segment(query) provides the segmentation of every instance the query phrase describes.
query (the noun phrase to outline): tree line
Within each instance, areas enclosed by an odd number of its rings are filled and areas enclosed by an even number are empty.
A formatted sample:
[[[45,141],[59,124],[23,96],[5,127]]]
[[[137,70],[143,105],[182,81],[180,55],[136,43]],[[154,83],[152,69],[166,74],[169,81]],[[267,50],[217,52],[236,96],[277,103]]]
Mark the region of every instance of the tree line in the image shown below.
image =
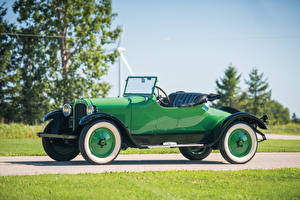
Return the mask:
[[[70,103],[74,100],[83,96],[98,97],[105,97],[110,89],[110,85],[102,80],[103,75],[107,74],[108,68],[118,57],[117,51],[108,52],[106,47],[111,47],[119,37],[121,31],[120,27],[112,27],[112,21],[118,15],[112,12],[112,5],[111,0],[104,0],[100,1],[94,0],[50,0],[42,3],[36,0],[17,0],[13,6],[13,11],[17,16],[17,20],[14,24],[7,21],[7,10],[4,4],[0,5],[0,106],[0,121],[7,122],[21,122],[29,124],[40,123],[45,113],[52,109],[56,109],[66,103]],[[239,85],[241,80],[241,74],[238,73],[236,68],[231,65],[225,70],[225,75],[216,81],[216,89],[221,98],[214,106],[228,106],[260,116],[264,113],[268,114],[272,123],[289,123],[289,110],[283,106],[277,101],[272,99],[268,83],[263,74],[254,69],[250,72],[249,77],[246,81],[248,87],[247,91],[242,91]],[[293,115],[293,121],[298,122],[297,116]]]
[[[242,75],[238,72],[236,68],[231,64],[225,69],[224,76],[216,80],[216,92],[221,95],[221,99],[216,103],[212,105],[216,107],[223,106],[228,106],[242,111],[251,113],[258,116],[261,116],[266,113],[269,117],[270,124],[285,124],[290,122],[290,114],[289,109],[285,107],[277,101],[271,98],[271,90],[267,78],[264,77],[264,74],[259,72],[257,68],[253,68],[250,72],[247,79],[244,80],[247,86],[247,90],[243,91],[239,85],[241,80]]]
[[[17,0],[13,5],[13,10],[17,17],[17,22],[11,24],[7,20],[7,10],[4,4],[0,5],[0,88],[0,120],[6,122],[21,122],[31,124],[41,122],[44,114],[51,109],[59,107],[64,103],[70,103],[75,99],[84,96],[98,97],[107,95],[110,85],[101,79],[107,73],[109,65],[115,62],[118,56],[117,51],[107,52],[106,48],[114,45],[122,30],[118,27],[112,27],[112,21],[118,15],[112,12],[112,5],[111,0],[104,0],[100,1],[94,0],[51,0],[43,2],[35,0]]]

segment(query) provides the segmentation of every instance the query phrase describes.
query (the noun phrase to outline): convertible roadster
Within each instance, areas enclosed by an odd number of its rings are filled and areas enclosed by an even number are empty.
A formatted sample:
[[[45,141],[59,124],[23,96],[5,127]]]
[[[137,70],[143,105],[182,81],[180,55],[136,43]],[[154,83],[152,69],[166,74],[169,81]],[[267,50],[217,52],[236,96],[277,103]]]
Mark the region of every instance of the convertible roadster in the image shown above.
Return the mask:
[[[144,149],[162,147],[178,148],[184,157],[191,160],[201,160],[205,158],[215,149],[219,149],[224,159],[231,163],[238,164],[245,163],[252,159],[257,150],[258,143],[266,139],[265,135],[257,129],[267,129],[265,123],[267,119],[266,114],[262,118],[228,107],[212,108],[207,106],[206,103],[221,98],[215,94],[192,93],[181,91],[169,94],[157,85],[157,77],[151,76],[131,76],[127,78],[123,97],[113,98],[85,98],[76,100],[73,104],[66,104],[59,110],[49,113],[44,117],[44,121],[51,120],[42,133],[37,134],[42,138],[42,142],[45,152],[53,159],[57,161],[69,161],[76,157],[80,152],[87,161],[93,164],[105,164],[114,160],[118,155],[120,151],[129,148],[137,148]],[[257,140],[257,134],[262,136],[261,140]]]

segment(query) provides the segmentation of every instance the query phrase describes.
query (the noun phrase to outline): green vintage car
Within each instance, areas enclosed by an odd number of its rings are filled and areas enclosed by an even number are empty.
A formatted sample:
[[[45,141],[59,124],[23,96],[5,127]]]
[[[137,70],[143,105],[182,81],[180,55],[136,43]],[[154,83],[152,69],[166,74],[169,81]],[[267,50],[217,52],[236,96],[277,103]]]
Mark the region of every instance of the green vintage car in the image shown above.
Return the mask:
[[[220,149],[221,154],[228,162],[238,164],[245,163],[252,159],[257,150],[258,142],[265,140],[265,135],[256,128],[267,129],[265,123],[267,119],[266,115],[260,119],[251,114],[239,111],[230,107],[210,108],[204,103],[221,98],[215,94],[191,93],[180,91],[168,95],[164,90],[157,86],[157,76],[131,76],[127,78],[123,97],[113,98],[84,98],[76,100],[73,104],[65,104],[62,109],[49,113],[44,117],[44,121],[50,120],[43,133],[37,133],[42,139],[44,150],[52,159],[59,161],[69,161],[76,157],[80,152],[87,161],[93,164],[105,164],[114,160],[118,155],[120,151],[129,148],[137,148],[144,149],[162,147],[178,148],[184,157],[191,160],[201,160],[207,157],[213,149]],[[262,136],[262,140],[257,140],[257,134]]]

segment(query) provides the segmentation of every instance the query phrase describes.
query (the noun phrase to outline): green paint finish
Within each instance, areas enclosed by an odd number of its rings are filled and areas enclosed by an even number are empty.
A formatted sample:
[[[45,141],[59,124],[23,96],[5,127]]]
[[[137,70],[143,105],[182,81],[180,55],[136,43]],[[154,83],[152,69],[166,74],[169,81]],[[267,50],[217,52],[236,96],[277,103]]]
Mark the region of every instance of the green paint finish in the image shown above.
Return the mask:
[[[180,133],[201,132],[211,132],[215,128],[218,123],[231,114],[222,111],[210,108],[206,112],[206,110],[202,108],[206,105],[203,104],[192,107],[163,107],[159,105],[156,101],[155,97],[146,101],[132,102],[132,128],[131,130],[133,134],[157,134],[155,133],[164,134]]]
[[[104,98],[82,99],[78,102],[88,105],[91,104],[96,106],[99,112],[110,114],[114,116],[123,122],[125,126],[127,126],[131,134],[136,134],[140,135],[147,134],[162,134],[185,133],[197,132],[205,133],[209,133],[223,120],[231,114],[216,109],[210,108],[203,104],[192,107],[163,107],[157,103],[155,96],[150,97],[138,96],[130,96],[119,98]]]
[[[77,100],[74,105],[79,104],[77,103],[82,103],[88,106],[89,105],[93,105],[97,107],[98,112],[110,114],[116,117],[117,118],[125,124],[128,128],[130,127],[131,119],[131,99],[127,97],[122,97],[124,98],[86,98]],[[73,129],[75,125],[75,112],[73,112]]]
[[[247,155],[249,153],[252,146],[252,142],[251,137],[247,131],[243,129],[237,129],[232,132],[229,137],[228,142],[229,149],[232,154],[237,157],[243,157]]]
[[[98,112],[112,115],[121,121],[128,129],[130,134],[136,136],[151,135],[192,134],[197,134],[198,139],[194,142],[205,142],[210,143],[218,139],[222,131],[222,122],[231,114],[220,110],[208,107],[204,104],[197,105],[192,107],[164,107],[157,103],[156,97],[154,95],[154,89],[157,81],[155,76],[155,80],[153,86],[152,94],[142,95],[144,94],[127,94],[123,97],[113,98],[87,98],[76,100],[73,109],[77,103],[82,103],[88,106],[89,104],[97,107]],[[73,112],[73,120],[75,121],[75,112]],[[75,129],[75,122],[73,124],[73,129]],[[134,87],[131,91],[135,91]]]
[[[113,133],[110,129],[104,128],[98,128],[92,133],[89,139],[89,147],[92,154],[100,158],[104,158],[108,156],[113,152],[115,145],[115,138]]]

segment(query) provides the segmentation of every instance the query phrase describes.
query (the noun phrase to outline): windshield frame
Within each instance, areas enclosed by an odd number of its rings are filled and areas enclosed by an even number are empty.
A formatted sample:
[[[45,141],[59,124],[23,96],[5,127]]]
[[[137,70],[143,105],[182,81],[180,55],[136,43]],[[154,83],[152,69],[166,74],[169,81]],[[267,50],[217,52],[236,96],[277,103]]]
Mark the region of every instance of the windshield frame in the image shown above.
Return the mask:
[[[154,92],[157,81],[157,76],[128,76],[126,80],[126,83],[124,91],[123,96],[128,96],[132,95],[143,96],[152,96]],[[152,89],[151,93],[126,93],[126,91],[128,84],[128,80],[131,78],[152,78],[150,79],[154,78],[155,79],[154,84],[152,88]]]

